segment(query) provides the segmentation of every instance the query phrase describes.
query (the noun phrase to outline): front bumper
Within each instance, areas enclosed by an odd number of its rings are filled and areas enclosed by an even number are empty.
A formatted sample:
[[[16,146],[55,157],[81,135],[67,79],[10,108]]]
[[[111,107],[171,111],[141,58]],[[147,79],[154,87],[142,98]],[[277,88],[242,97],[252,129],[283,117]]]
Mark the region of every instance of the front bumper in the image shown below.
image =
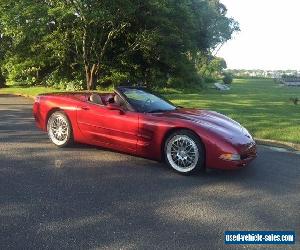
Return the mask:
[[[245,167],[252,161],[256,158],[256,154],[255,156],[248,157],[247,159],[237,161],[223,162],[222,167],[219,167],[219,169],[230,169],[234,170],[235,169],[239,169]]]
[[[218,150],[214,151],[214,156],[208,158],[207,164],[207,168],[219,169],[226,170],[231,170],[238,169],[242,168],[246,166],[257,157],[257,153],[256,144],[254,141],[243,145],[241,145],[237,146],[237,152],[240,156],[240,160],[229,160],[221,159],[219,156],[223,154],[229,152],[224,152],[222,149],[218,148]]]

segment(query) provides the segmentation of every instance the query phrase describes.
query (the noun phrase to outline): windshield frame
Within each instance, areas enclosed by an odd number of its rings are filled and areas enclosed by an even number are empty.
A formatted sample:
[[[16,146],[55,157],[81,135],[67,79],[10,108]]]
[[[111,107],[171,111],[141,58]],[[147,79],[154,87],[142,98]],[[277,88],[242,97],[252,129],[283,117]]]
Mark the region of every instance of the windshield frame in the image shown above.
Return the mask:
[[[174,109],[168,110],[161,110],[156,112],[168,112],[177,109],[177,106],[159,94],[144,87],[140,87],[124,86],[120,86],[116,88],[116,92],[124,99],[125,99],[127,104],[130,108],[132,110],[139,113],[156,113],[152,111],[141,111],[132,103],[131,102],[124,92],[128,89],[137,90],[139,90],[145,92],[145,93],[153,95],[165,102],[173,107],[174,107]]]

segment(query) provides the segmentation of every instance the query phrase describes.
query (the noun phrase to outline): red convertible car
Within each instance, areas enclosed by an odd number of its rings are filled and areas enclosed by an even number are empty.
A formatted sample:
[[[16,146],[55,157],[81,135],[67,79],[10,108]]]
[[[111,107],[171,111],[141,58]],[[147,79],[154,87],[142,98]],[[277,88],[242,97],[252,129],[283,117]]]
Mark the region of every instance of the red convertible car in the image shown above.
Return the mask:
[[[165,160],[173,169],[183,174],[194,173],[206,168],[231,169],[241,168],[256,157],[256,144],[247,130],[238,123],[227,117],[216,112],[204,110],[177,107],[163,98],[143,88],[135,87],[119,87],[112,93],[57,93],[38,95],[35,100],[33,111],[37,126],[48,133],[50,140],[59,147],[64,147],[74,142],[90,144],[159,161]]]

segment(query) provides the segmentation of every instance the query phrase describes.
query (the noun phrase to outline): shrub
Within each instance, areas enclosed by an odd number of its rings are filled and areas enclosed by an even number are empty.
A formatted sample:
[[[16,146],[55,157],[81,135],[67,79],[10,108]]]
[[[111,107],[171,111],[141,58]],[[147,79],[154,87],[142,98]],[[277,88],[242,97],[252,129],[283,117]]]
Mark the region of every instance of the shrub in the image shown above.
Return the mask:
[[[224,84],[231,84],[233,80],[233,78],[231,74],[226,72],[224,72],[224,75],[223,80]]]
[[[298,104],[300,100],[296,97],[291,97],[290,100],[294,105],[298,105]]]

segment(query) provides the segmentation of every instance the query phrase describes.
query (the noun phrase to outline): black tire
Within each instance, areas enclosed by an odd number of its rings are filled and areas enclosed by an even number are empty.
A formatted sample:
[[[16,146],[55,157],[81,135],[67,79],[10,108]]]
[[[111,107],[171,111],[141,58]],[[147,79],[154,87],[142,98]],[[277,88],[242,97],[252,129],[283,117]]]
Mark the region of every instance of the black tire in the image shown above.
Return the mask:
[[[73,138],[72,127],[70,122],[66,114],[62,111],[56,111],[49,116],[47,123],[47,128],[48,136],[51,142],[57,146],[62,148],[70,145],[73,144]],[[62,137],[58,136],[61,135]]]
[[[199,173],[205,170],[205,150],[203,145],[201,141],[198,136],[193,133],[191,130],[181,129],[176,131],[169,135],[165,142],[164,149],[164,153],[165,159],[167,163],[172,169],[181,174],[185,175],[189,175]],[[183,167],[185,163],[188,166]],[[194,154],[194,160],[192,160]]]

